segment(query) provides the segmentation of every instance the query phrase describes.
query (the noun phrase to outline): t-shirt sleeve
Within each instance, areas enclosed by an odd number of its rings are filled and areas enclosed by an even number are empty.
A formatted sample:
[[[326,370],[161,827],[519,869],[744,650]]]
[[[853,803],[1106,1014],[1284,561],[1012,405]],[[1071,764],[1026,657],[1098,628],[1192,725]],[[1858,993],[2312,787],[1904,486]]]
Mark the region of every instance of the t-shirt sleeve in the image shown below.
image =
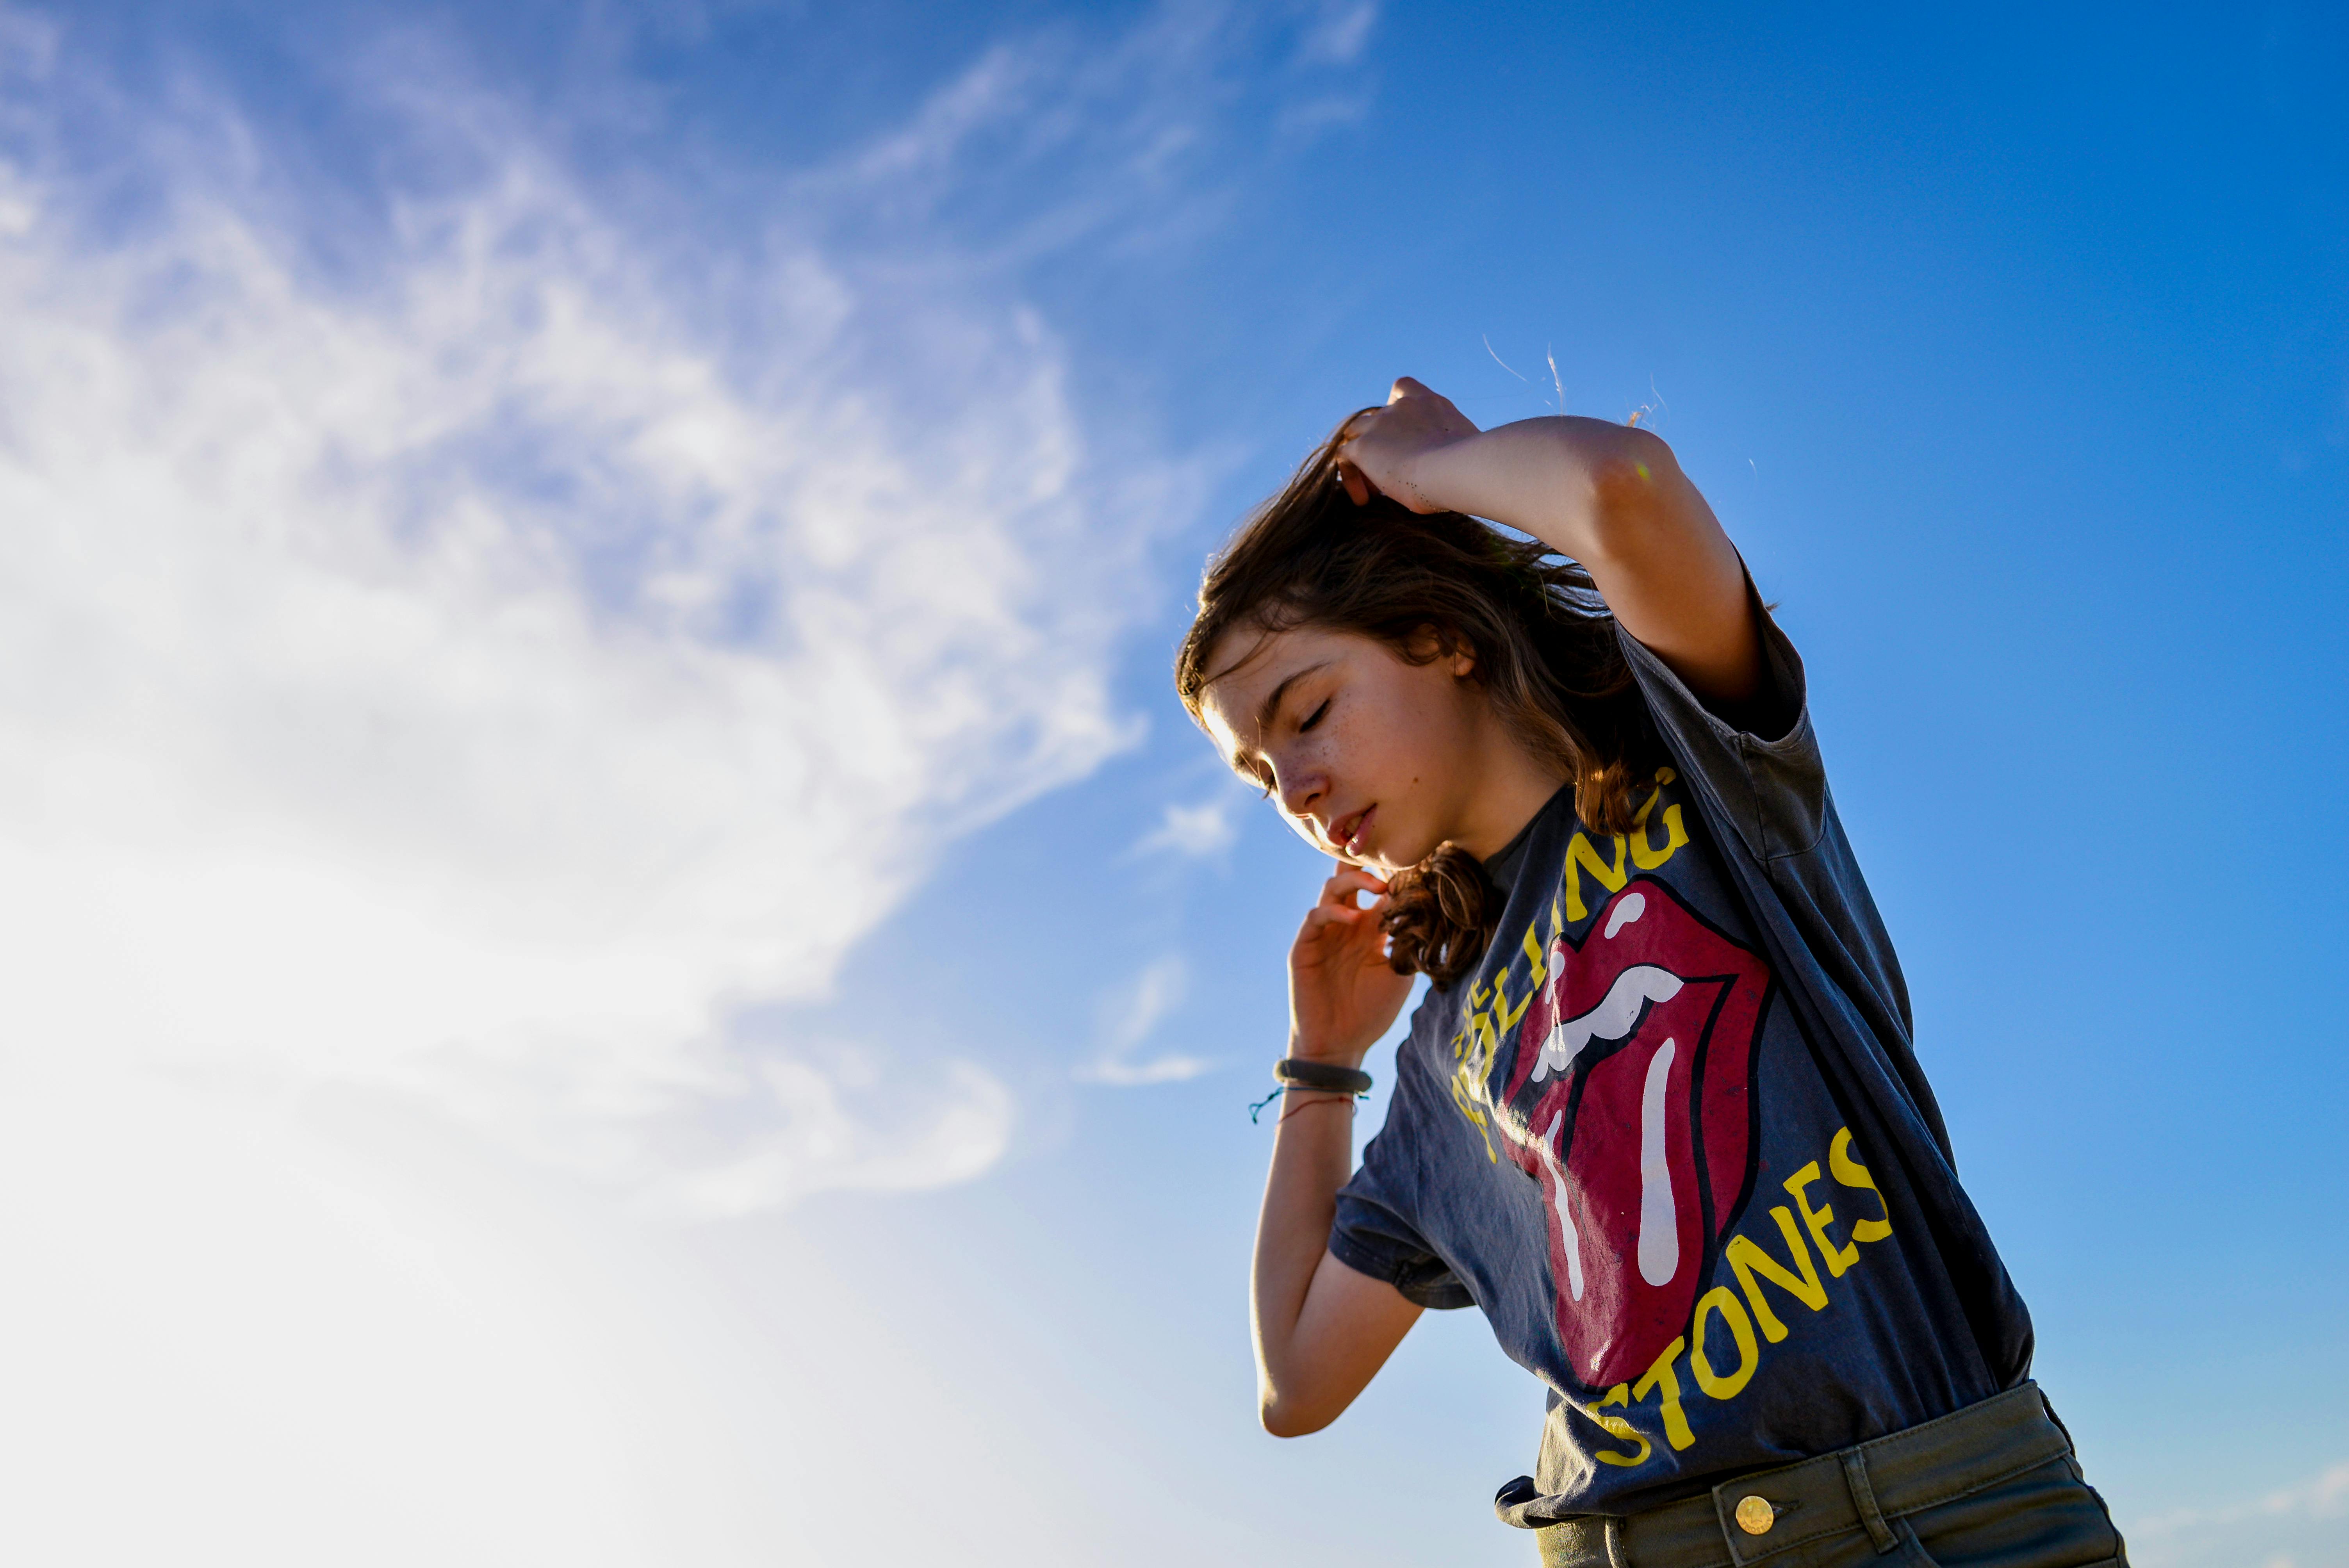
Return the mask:
[[[1350,1191],[1341,1191],[1329,1244],[1331,1253],[1354,1271],[1392,1284],[1406,1299],[1426,1309],[1455,1309],[1475,1305],[1474,1297],[1444,1262],[1431,1252],[1408,1224],[1381,1205]]]
[[[1665,745],[1684,769],[1716,825],[1737,835],[1749,860],[1761,871],[1796,937],[1836,985],[1870,1014],[1878,1037],[1908,1039],[1913,1031],[1907,991],[1893,946],[1836,814],[1813,725],[1803,664],[1788,638],[1764,608],[1749,577],[1745,586],[1762,633],[1767,691],[1744,709],[1724,715],[1699,699],[1658,655],[1618,625],[1619,639]],[[1911,1087],[1912,1095],[1927,1099],[1920,1078]],[[1760,732],[1742,727],[1740,718],[1759,725]]]
[[[1389,1112],[1389,1125],[1367,1145],[1361,1166],[1339,1194],[1328,1248],[1340,1261],[1359,1273],[1392,1284],[1408,1301],[1431,1309],[1456,1309],[1476,1305],[1466,1286],[1406,1217],[1411,1194],[1423,1189],[1411,1164],[1409,1133],[1394,1124],[1410,1108],[1402,1085]]]
[[[1811,722],[1804,666],[1792,644],[1762,605],[1749,577],[1745,587],[1762,632],[1765,690],[1754,701],[1733,712],[1717,711],[1693,694],[1662,659],[1618,624],[1618,638],[1669,750],[1700,777],[1694,781],[1720,808],[1753,858],[1763,864],[1808,853],[1817,846],[1830,814],[1825,769]]]

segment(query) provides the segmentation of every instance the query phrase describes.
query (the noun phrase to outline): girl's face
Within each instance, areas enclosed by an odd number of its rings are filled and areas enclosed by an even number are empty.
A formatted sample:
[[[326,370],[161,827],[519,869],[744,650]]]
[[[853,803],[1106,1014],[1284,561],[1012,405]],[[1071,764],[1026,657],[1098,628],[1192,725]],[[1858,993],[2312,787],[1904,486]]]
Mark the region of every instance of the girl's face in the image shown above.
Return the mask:
[[[1307,626],[1271,634],[1237,627],[1212,649],[1208,668],[1219,671],[1201,694],[1202,719],[1236,770],[1266,787],[1293,829],[1318,851],[1386,874],[1415,864],[1448,838],[1486,854],[1500,848],[1465,843],[1479,790],[1496,745],[1513,750],[1481,689],[1469,678],[1475,658],[1465,650],[1415,665],[1377,640],[1354,633]]]

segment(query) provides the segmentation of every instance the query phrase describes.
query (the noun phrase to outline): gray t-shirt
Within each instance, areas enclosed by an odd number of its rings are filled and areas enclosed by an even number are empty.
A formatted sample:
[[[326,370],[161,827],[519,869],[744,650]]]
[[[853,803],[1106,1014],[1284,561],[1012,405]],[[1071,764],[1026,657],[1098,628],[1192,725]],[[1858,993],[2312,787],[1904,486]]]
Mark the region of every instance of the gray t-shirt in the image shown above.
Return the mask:
[[[1650,650],[1620,636],[1669,760],[1638,793],[1639,825],[1621,837],[1588,831],[1563,790],[1486,869],[1508,894],[1496,934],[1473,979],[1428,995],[1413,1018],[1386,1122],[1340,1196],[1330,1246],[1340,1260],[1430,1307],[1481,1306],[1505,1351],[1547,1385],[1549,1406],[1535,1473],[1501,1489],[1501,1517],[1531,1528],[1573,1513],[1628,1513],[1702,1491],[1724,1475],[1816,1455],[1937,1418],[2021,1382],[2031,1360],[2030,1321],[1957,1178],[1940,1118],[1912,1056],[1907,997],[1890,944],[1837,820],[1810,724],[1799,657],[1765,614],[1765,648],[1785,732],[1771,740],[1738,729],[1706,709]]]

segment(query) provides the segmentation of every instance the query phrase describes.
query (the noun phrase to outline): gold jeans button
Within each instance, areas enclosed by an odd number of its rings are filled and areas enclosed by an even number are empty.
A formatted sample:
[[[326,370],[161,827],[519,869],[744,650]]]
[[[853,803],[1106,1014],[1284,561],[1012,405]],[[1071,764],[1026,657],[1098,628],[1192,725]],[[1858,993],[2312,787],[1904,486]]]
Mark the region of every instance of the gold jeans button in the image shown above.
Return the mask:
[[[1734,1510],[1734,1518],[1739,1527],[1749,1535],[1760,1536],[1769,1532],[1775,1523],[1775,1510],[1768,1501],[1757,1495],[1749,1494],[1738,1501]]]

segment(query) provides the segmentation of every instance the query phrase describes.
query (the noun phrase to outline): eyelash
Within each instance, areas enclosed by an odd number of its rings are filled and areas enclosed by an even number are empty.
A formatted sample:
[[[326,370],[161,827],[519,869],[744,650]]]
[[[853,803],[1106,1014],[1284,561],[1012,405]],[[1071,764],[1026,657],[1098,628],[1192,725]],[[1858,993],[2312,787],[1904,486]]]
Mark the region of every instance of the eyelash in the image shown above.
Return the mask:
[[[1260,798],[1268,799],[1273,792],[1273,781],[1269,770],[1259,767],[1250,770],[1250,776],[1258,788]],[[1328,713],[1331,702],[1326,698],[1299,727],[1299,734],[1313,729]]]

